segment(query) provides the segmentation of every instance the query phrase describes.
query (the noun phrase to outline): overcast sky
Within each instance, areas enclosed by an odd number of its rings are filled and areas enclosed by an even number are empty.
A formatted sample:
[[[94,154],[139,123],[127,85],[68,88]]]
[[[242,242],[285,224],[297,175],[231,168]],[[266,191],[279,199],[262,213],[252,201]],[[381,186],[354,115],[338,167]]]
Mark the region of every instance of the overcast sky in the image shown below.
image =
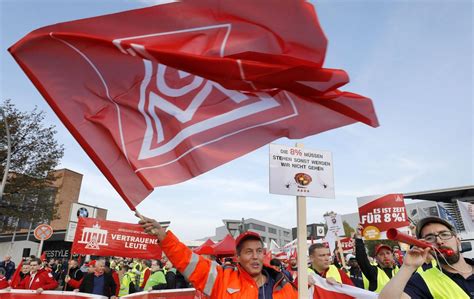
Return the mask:
[[[474,182],[473,147],[473,6],[471,1],[314,1],[319,19],[329,41],[325,67],[345,69],[352,81],[342,89],[373,98],[381,126],[375,129],[361,124],[357,124],[298,140],[279,139],[275,143],[293,146],[297,142],[303,143],[306,148],[333,151],[336,199],[308,198],[308,223],[322,221],[322,214],[330,209],[343,214],[357,211],[356,197],[375,194],[413,192],[470,185]],[[256,151],[191,180],[174,186],[158,188],[137,207],[144,214],[162,220],[171,220],[171,229],[183,239],[195,239],[213,235],[216,227],[222,225],[222,219],[254,218],[289,228],[296,226],[296,206],[294,197],[268,194],[268,145]],[[57,138],[67,148],[60,166],[84,174],[80,202],[108,209],[108,219],[132,222],[136,219],[116,192],[61,123],[32,84],[7,52],[7,48],[34,29],[55,23],[148,6],[157,1],[107,0],[28,0],[0,0],[1,19],[1,101],[10,97],[20,110],[31,110],[36,106],[46,112],[46,123],[55,125],[58,131]]]

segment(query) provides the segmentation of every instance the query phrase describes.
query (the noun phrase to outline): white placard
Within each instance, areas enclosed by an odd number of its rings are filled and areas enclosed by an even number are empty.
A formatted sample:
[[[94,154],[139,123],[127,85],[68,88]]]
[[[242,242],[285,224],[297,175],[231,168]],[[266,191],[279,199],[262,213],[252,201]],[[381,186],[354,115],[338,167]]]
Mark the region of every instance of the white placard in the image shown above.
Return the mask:
[[[65,239],[66,242],[73,242],[76,230],[77,224],[76,222],[69,222],[69,224],[66,232]]]
[[[296,147],[289,147],[281,145],[270,144],[270,193],[276,194],[325,198],[335,198],[332,153],[328,151],[314,150]]]
[[[334,215],[325,216],[326,223],[328,228],[328,231],[327,235],[340,236],[345,236],[345,234],[342,220],[341,215],[333,214]]]

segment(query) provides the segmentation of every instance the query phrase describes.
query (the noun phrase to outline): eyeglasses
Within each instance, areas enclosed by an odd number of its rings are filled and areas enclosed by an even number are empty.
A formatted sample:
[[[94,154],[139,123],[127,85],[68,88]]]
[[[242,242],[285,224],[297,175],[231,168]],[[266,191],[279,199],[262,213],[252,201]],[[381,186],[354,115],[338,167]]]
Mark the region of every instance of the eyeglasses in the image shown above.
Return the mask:
[[[431,243],[435,243],[437,239],[438,236],[440,240],[448,240],[454,237],[455,234],[451,231],[443,231],[437,234],[429,234],[423,237],[424,240]]]

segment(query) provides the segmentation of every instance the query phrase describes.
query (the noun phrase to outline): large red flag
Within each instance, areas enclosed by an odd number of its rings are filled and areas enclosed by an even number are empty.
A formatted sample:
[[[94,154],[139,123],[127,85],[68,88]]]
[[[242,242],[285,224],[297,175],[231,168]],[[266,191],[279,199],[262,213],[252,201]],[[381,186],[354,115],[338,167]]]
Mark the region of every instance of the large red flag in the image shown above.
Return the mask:
[[[253,1],[185,0],[185,1],[53,25],[33,31],[10,48],[10,52],[76,139],[132,209],[148,195],[154,187],[178,183],[191,178],[247,153],[281,137],[300,138],[359,121],[374,126],[379,125],[370,99],[351,93],[336,90],[349,81],[345,71],[322,68],[327,42],[318,22],[313,6],[305,1]]]

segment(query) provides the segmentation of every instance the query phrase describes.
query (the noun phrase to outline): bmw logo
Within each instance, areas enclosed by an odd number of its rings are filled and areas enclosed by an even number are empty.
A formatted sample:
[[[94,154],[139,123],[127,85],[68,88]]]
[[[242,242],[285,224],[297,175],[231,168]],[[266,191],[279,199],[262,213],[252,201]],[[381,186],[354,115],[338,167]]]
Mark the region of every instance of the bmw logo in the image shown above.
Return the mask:
[[[87,209],[83,207],[82,206],[79,210],[78,208],[77,215],[78,219],[80,217],[88,217],[89,215],[89,213]]]

